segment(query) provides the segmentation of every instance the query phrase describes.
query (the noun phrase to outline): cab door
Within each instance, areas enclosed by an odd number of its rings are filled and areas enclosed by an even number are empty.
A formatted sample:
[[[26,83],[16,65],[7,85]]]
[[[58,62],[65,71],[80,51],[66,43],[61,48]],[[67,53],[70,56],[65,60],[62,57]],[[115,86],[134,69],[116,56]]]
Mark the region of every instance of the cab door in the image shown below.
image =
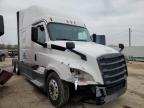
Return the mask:
[[[33,69],[35,70],[39,67],[45,67],[46,65],[45,56],[47,53],[48,52],[46,40],[47,41],[48,39],[46,26],[44,22],[42,22],[38,24],[33,26],[33,27],[31,28],[35,30],[32,30],[32,52],[33,64],[35,68]],[[33,79],[37,79],[37,75],[36,75],[37,73],[33,72]],[[41,75],[44,73],[38,73],[41,74]]]

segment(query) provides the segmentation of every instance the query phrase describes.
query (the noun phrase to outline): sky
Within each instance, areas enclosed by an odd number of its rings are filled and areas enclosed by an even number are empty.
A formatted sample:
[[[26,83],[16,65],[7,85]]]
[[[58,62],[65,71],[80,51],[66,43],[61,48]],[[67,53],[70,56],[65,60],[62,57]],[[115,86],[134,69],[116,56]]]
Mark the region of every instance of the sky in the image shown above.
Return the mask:
[[[125,43],[123,44],[128,45],[128,34],[128,29],[131,28],[132,32],[131,31],[132,39],[132,45],[135,46],[144,46],[144,0],[0,0],[0,14],[4,16],[5,26],[5,32],[4,36],[0,37],[0,43],[11,44],[17,44],[17,40],[16,19],[16,12],[19,10],[24,9],[33,5],[50,8],[50,9],[57,10],[62,13],[65,13],[69,15],[77,17],[84,21],[90,33],[90,34],[95,33],[101,35],[106,35],[107,44],[110,45],[110,44],[117,45],[120,43]]]

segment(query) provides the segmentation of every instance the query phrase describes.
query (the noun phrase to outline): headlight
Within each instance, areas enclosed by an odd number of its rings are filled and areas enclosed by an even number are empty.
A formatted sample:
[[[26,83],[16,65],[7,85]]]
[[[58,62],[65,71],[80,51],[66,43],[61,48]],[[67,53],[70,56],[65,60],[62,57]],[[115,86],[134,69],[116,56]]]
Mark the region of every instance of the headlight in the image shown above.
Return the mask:
[[[77,78],[82,81],[94,81],[93,77],[88,73],[84,71],[78,69],[72,68],[70,68],[70,70],[72,74],[73,77],[76,78]]]

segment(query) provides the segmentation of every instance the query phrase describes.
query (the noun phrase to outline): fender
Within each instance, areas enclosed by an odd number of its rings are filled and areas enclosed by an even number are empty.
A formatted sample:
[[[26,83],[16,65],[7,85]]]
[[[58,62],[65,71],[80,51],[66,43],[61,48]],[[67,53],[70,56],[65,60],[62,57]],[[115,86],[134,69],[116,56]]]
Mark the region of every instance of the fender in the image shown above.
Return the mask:
[[[71,80],[71,74],[69,68],[69,66],[61,63],[62,64],[56,63],[54,64],[50,64],[46,67],[45,71],[44,75],[45,73],[45,76],[46,78],[49,71],[53,71],[57,73],[59,75],[60,79],[64,80],[65,81],[71,82],[72,78]],[[66,76],[63,75],[64,73],[65,75]],[[57,67],[56,68],[56,66],[57,66]]]

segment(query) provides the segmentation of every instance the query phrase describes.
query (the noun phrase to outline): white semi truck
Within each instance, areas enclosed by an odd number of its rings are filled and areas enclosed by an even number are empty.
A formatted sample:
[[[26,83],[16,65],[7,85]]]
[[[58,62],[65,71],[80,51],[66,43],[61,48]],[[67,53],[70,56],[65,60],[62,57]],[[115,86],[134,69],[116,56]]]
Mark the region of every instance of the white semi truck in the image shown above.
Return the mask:
[[[19,53],[18,60],[18,65],[14,65],[14,70],[21,74],[25,76],[33,83],[40,88],[41,88],[47,93],[50,100],[55,107],[60,107],[66,103],[67,103],[70,97],[70,85],[73,85],[74,90],[80,90],[80,88],[86,88],[90,89],[92,93],[96,100],[96,104],[103,104],[113,100],[125,93],[127,86],[127,66],[123,55],[117,51],[111,48],[101,45],[97,44],[93,42],[89,33],[85,25],[81,20],[61,14],[55,11],[50,10],[35,6],[30,7],[30,8],[18,11],[17,14],[18,41],[18,49]]]

